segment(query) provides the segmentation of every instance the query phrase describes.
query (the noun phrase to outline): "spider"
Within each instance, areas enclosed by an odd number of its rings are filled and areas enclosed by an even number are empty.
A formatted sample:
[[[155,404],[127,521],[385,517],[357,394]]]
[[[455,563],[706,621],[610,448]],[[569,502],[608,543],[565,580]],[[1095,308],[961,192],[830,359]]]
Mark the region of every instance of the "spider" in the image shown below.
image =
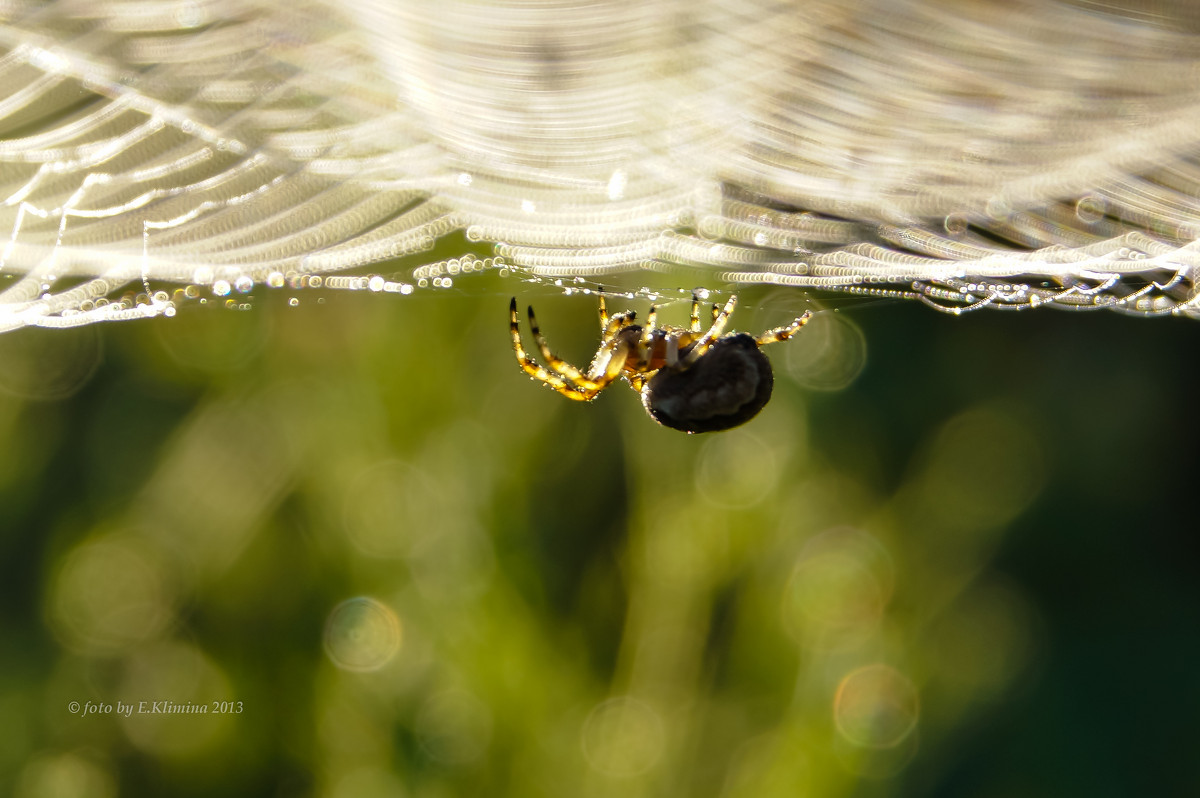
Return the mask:
[[[813,317],[809,310],[786,326],[771,329],[756,338],[746,333],[723,333],[737,300],[732,295],[722,309],[712,304],[712,324],[705,332],[701,330],[699,297],[693,293],[689,328],[657,325],[657,305],[650,308],[645,325],[635,324],[636,312],[626,311],[609,316],[602,294],[599,298],[599,314],[602,342],[587,371],[582,371],[553,354],[541,333],[532,306],[528,308],[529,322],[536,345],[548,368],[537,363],[523,349],[515,297],[510,304],[510,329],[515,356],[524,372],[571,399],[589,402],[620,376],[641,394],[644,409],[659,424],[689,433],[725,430],[749,421],[767,404],[773,389],[773,374],[769,360],[758,350],[761,345],[789,339]]]

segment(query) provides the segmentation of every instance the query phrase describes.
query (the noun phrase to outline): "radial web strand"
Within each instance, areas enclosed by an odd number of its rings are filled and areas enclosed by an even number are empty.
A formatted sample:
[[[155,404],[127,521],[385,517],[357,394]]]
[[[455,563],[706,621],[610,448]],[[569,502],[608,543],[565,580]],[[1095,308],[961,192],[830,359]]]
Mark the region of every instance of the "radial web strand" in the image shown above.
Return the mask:
[[[161,0],[140,3],[13,0],[0,13],[0,330],[172,314],[191,291],[222,296],[250,285],[359,288],[399,294],[495,266],[539,278],[604,282],[629,272],[660,271],[681,286],[772,285],[915,300],[954,314],[979,308],[1110,308],[1133,314],[1196,316],[1200,226],[1200,14],[1187,2],[1142,4],[937,2],[779,3],[760,0],[525,5]]]

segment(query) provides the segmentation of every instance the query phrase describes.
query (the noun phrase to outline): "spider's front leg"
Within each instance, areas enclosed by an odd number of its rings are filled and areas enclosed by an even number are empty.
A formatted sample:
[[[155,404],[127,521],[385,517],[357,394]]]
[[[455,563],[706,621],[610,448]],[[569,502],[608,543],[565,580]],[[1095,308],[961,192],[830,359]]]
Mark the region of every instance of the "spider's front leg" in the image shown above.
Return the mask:
[[[700,299],[698,294],[693,290],[689,322],[689,331],[694,332],[701,332],[699,315],[700,311]]]
[[[700,307],[701,301],[698,293],[693,290],[692,297],[689,328],[690,332],[701,333],[700,314]],[[711,318],[714,323],[720,314],[720,306],[713,304],[711,307]]]
[[[657,317],[658,309],[657,305],[651,305],[637,345],[637,349],[635,361],[639,370],[649,363],[652,355],[657,331]]]
[[[634,322],[636,318],[636,311],[625,311],[614,314],[610,317],[607,311],[605,298],[601,293],[599,297],[599,315],[603,341],[608,341],[620,330]]]
[[[684,357],[680,359],[677,368],[686,369],[695,364],[697,360],[705,354],[715,341],[721,337],[730,317],[736,306],[737,298],[734,294],[729,299],[723,309],[718,313],[714,313],[713,323],[707,332],[698,340],[692,346]]]

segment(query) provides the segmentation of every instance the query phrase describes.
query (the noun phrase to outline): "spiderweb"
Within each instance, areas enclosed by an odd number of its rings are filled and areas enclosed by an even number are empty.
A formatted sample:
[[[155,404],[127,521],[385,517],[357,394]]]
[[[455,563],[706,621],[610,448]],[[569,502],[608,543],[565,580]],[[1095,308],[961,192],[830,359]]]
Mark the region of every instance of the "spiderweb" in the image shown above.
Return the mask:
[[[1200,177],[1200,15],[1184,2],[1110,4],[946,2],[781,3],[755,0],[575,4],[245,2],[241,0],[125,0],[121,2],[4,0],[0,13],[0,330],[165,315],[197,295],[235,296],[259,285],[405,292],[498,266],[537,278],[610,280],[620,273],[662,272],[679,285],[767,284],[920,300],[940,309],[1060,307],[1196,316]],[[457,250],[450,260],[432,255],[438,242]]]

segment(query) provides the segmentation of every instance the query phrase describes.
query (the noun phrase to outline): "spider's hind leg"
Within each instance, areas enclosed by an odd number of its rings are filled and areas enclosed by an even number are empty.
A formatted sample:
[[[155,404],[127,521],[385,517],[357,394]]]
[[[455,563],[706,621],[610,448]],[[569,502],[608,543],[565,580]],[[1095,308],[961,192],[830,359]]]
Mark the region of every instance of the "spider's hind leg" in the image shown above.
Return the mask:
[[[543,359],[549,365],[550,369],[570,381],[577,384],[583,377],[583,372],[566,361],[552,353],[547,342],[541,332],[533,308],[529,305],[527,312],[532,335]]]
[[[563,395],[575,400],[584,401],[592,399],[597,392],[580,385],[562,373],[551,372],[536,362],[525,352],[521,339],[519,328],[516,300],[514,296],[510,304],[510,330],[514,352],[521,367],[528,375],[548,385]],[[535,336],[541,347],[544,343],[534,326]],[[548,362],[557,361],[566,365],[570,365],[552,356],[547,358]]]
[[[604,356],[604,369],[598,369],[595,362],[586,373],[552,353],[541,331],[531,305],[527,310],[532,333],[540,353],[552,371],[563,378],[573,386],[575,390],[589,394],[586,398],[592,398],[618,376],[624,362],[623,356],[615,366],[615,371],[611,376],[606,372],[612,368],[612,352],[614,345],[607,342],[615,340],[610,336],[606,336],[605,341],[597,355],[598,359]],[[632,323],[633,313],[619,313],[613,315],[607,322],[606,326],[618,331]]]
[[[597,394],[621,375],[630,354],[630,346],[619,338],[614,337],[606,340],[591,363],[588,373],[584,378],[594,389]]]

